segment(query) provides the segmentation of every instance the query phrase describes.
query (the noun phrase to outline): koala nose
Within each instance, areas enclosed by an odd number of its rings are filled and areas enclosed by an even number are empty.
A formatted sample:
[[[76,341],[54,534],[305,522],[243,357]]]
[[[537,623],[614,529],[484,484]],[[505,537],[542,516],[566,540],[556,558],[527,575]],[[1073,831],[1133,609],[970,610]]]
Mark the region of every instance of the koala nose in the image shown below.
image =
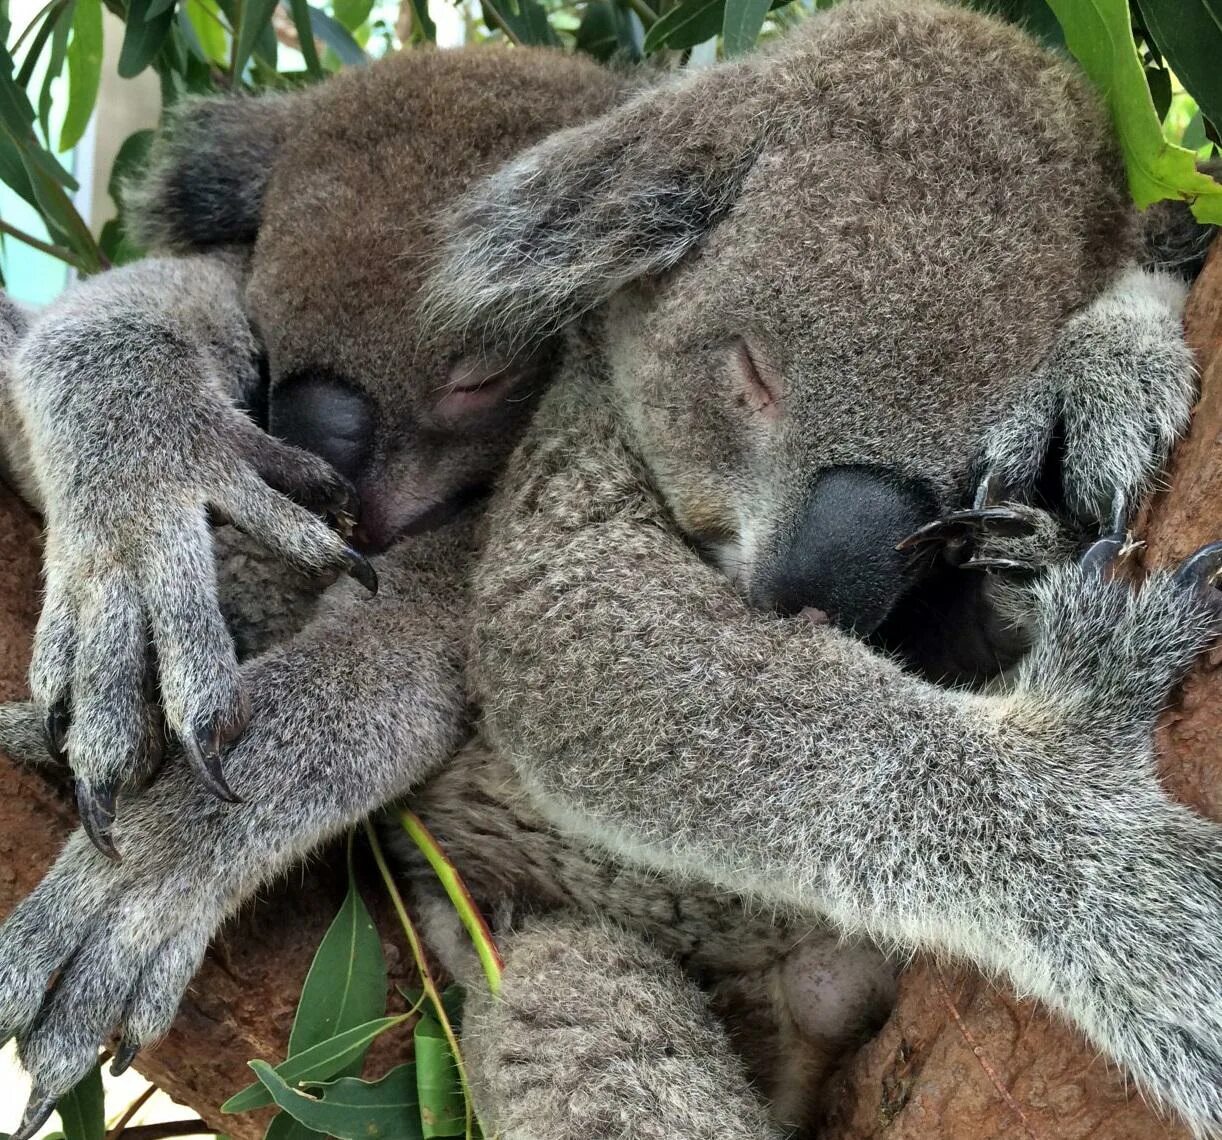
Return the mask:
[[[863,637],[873,633],[882,623],[911,583],[908,557],[894,546],[913,530],[937,517],[937,502],[932,490],[919,481],[885,469],[855,465],[827,469],[812,487],[793,530],[780,545],[775,556],[761,567],[750,593],[753,604],[794,615],[807,607],[822,611],[839,627]]]
[[[355,482],[371,452],[376,418],[372,402],[367,396],[339,377],[322,370],[295,371],[273,385],[269,398],[268,421],[271,435],[321,456],[349,480]]]

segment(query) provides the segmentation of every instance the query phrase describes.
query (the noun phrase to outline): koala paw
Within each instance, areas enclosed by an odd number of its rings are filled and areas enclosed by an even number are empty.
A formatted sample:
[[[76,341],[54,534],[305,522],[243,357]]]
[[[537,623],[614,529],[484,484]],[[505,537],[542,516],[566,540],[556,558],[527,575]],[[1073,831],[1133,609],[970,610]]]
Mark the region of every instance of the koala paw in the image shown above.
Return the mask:
[[[21,1060],[33,1080],[33,1092],[21,1125],[14,1137],[25,1140],[42,1126],[58,1100],[96,1064],[99,1047],[117,1032],[121,1039],[111,1071],[126,1069],[139,1049],[154,1042],[168,1030],[184,990],[199,966],[220,913],[207,889],[188,890],[172,873],[137,872],[103,859],[78,833],[52,871],[0,926],[0,1044],[16,1036]]]
[[[110,837],[117,795],[144,782],[158,763],[163,728],[179,739],[197,778],[219,798],[233,800],[222,770],[221,751],[242,732],[247,715],[234,649],[218,605],[209,511],[224,516],[293,565],[320,572],[345,570],[373,592],[378,585],[372,566],[319,517],[280,492],[288,490],[350,524],[356,506],[348,485],[323,461],[264,435],[234,407],[214,408],[208,436],[182,442],[183,458],[163,465],[130,444],[116,463],[129,469],[115,473],[104,465],[49,486],[46,598],[35,638],[30,674],[33,697],[44,710],[51,754],[68,760],[75,775],[82,822],[101,851],[118,856]]]
[[[1181,327],[1184,286],[1163,275],[1135,269],[1123,275],[1105,295],[1069,320],[1037,373],[1033,396],[988,434],[983,461],[989,471],[1015,489],[1032,489],[1043,475],[1055,437],[1059,441],[1061,498],[1065,508],[1083,522],[1105,530],[1123,530],[1128,515],[1154,483],[1174,442],[1187,425],[1196,390],[1194,361]]]

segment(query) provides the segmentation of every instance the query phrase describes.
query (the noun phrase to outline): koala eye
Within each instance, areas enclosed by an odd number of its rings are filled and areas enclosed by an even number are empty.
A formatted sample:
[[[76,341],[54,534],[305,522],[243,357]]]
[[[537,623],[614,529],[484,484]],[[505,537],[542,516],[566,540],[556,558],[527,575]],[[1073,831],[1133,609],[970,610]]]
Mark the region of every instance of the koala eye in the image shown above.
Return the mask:
[[[447,421],[459,421],[494,409],[509,398],[511,391],[524,381],[534,376],[538,371],[533,362],[507,364],[502,361],[466,356],[452,364],[448,379],[435,406],[435,411],[440,418]]]
[[[737,395],[739,403],[769,420],[774,420],[779,417],[782,394],[782,384],[779,372],[758,349],[754,349],[743,337],[737,337],[732,346],[732,363],[738,387]]]

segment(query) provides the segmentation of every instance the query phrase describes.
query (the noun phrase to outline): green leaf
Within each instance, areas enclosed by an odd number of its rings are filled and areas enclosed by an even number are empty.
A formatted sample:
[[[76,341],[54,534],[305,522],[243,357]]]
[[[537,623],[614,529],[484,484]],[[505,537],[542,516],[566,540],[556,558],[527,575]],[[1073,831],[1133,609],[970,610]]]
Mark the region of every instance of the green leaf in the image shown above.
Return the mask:
[[[204,58],[213,65],[224,66],[228,65],[229,37],[220,16],[220,9],[214,0],[187,0],[180,10],[180,27],[184,20],[194,33]]]
[[[298,1122],[315,1131],[344,1140],[422,1140],[412,1063],[399,1066],[372,1084],[349,1077],[318,1087],[319,1095],[315,1096],[290,1086],[277,1072],[264,1062],[252,1061],[251,1066],[275,1103]]]
[[[293,1057],[326,1040],[378,1017],[385,1012],[387,993],[387,972],[380,937],[357,888],[350,862],[347,896],[319,946],[303,986],[288,1045],[288,1056]],[[336,1070],[333,1075],[345,1076],[358,1074],[363,1055],[351,1063],[352,1073]]]
[[[343,1070],[354,1058],[362,1056],[376,1037],[405,1021],[407,1014],[374,1020],[339,1034],[308,1049],[276,1066],[275,1070],[286,1082],[293,1084],[305,1080],[324,1080]],[[266,1090],[258,1084],[252,1084],[237,1093],[221,1106],[221,1112],[238,1113],[265,1106],[272,1102]]]
[[[547,10],[535,0],[517,0],[517,12],[513,11],[508,0],[481,0],[482,7],[495,13],[495,20],[491,23],[485,18],[490,27],[503,27],[514,40],[524,45],[543,46],[559,46],[561,41],[548,19]]]
[[[719,34],[722,29],[725,0],[684,0],[659,19],[647,32],[644,42],[644,51],[648,54],[662,47],[679,50],[695,46]]]
[[[159,12],[150,13],[154,0],[129,0],[125,28],[125,33],[117,68],[119,75],[124,78],[132,78],[139,74],[149,65],[160,50],[168,35],[174,19],[173,4],[166,6]]]
[[[104,1097],[100,1065],[98,1065],[66,1095],[59,1100],[56,1110],[61,1120],[66,1140],[105,1140],[105,1118]]]
[[[173,10],[176,4],[177,0],[150,0],[144,15],[145,20],[151,20],[169,11]]]
[[[1165,68],[1153,67],[1145,67],[1145,74],[1157,117],[1161,122],[1165,119],[1170,108],[1172,93],[1171,75]]]
[[[59,139],[60,152],[69,150],[77,144],[83,135],[95,108],[100,85],[103,53],[103,24],[101,0],[77,0],[72,23],[72,38],[67,48],[68,86],[68,104]]]
[[[1147,29],[1173,71],[1197,103],[1205,117],[1222,126],[1222,2],[1212,0],[1137,0]]]
[[[360,29],[369,18],[373,7],[373,0],[334,0],[332,7],[335,18],[349,31],[354,33]]]
[[[428,0],[410,0],[412,15],[411,28],[412,34],[411,38],[413,43],[429,42],[433,44],[436,40],[436,26],[430,15],[428,7]]]
[[[278,1112],[273,1118],[265,1132],[263,1140],[316,1140],[321,1134],[306,1127],[287,1113]]]
[[[1139,208],[1164,198],[1190,201],[1197,220],[1222,223],[1222,185],[1196,170],[1194,153],[1166,141],[1157,117],[1133,36],[1127,0],[1048,0],[1065,32],[1067,45],[1104,96],[1112,114],[1127,167],[1130,189]]]
[[[746,53],[755,45],[771,4],[771,0],[725,0],[722,29],[723,45],[726,56],[736,56]]]
[[[359,66],[370,62],[364,51],[344,26],[324,11],[318,8],[310,6],[310,17],[317,37],[323,41],[336,55],[345,66]]]
[[[465,1132],[466,1121],[464,1096],[455,1059],[440,1023],[431,1012],[425,1012],[416,1024],[413,1037],[419,1114],[425,1138],[462,1136]]]
[[[320,78],[324,75],[318,55],[315,40],[316,33],[312,21],[312,9],[306,0],[284,0],[297,30],[300,50],[307,70],[312,77]]]
[[[643,39],[641,22],[634,14],[614,0],[596,0],[585,5],[581,21],[576,34],[576,47],[594,58],[605,61],[619,55],[633,62],[639,61],[642,53]]]
[[[52,92],[53,84],[63,72],[72,25],[76,0],[70,0],[60,10],[56,19],[52,40],[52,48],[44,76],[39,99],[39,112],[38,116],[44,138],[50,136],[50,117],[52,106]]]
[[[232,62],[234,73],[240,77],[264,30],[270,28],[270,22],[278,0],[242,0],[238,9],[239,24],[237,29],[235,53]]]

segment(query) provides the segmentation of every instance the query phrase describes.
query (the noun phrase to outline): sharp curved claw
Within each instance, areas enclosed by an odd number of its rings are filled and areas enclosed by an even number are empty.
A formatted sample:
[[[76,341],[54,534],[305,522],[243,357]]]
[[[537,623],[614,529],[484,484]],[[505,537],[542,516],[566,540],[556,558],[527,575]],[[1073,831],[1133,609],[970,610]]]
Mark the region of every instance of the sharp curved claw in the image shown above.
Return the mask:
[[[1215,586],[1222,571],[1222,540],[1202,547],[1188,556],[1179,566],[1174,575],[1176,582],[1186,587],[1196,589]]]
[[[906,550],[930,542],[942,543],[970,536],[977,531],[987,531],[1006,537],[1021,537],[1034,533],[1036,527],[1026,513],[1017,508],[1000,506],[974,508],[952,513],[925,525],[900,541],[896,546],[896,550]]]
[[[115,788],[114,784],[96,785],[81,780],[76,783],[76,799],[80,821],[87,835],[99,852],[112,861],[119,862],[121,857],[110,832],[115,819]]]
[[[58,1098],[51,1095],[42,1095],[35,1089],[27,1106],[20,1125],[11,1135],[10,1140],[30,1140],[43,1126],[55,1110]]]
[[[124,1038],[117,1047],[111,1063],[109,1071],[111,1075],[116,1077],[121,1075],[129,1069],[139,1052],[139,1046]]]
[[[969,559],[961,564],[961,568],[968,569],[979,569],[990,571],[1011,572],[1015,573],[1024,572],[1028,573],[1033,572],[1038,568],[1030,564],[1017,560],[1001,558],[985,558]]]
[[[197,729],[183,738],[183,746],[191,766],[197,777],[213,795],[225,802],[236,804],[241,802],[241,798],[230,788],[224,775],[221,757],[221,736],[215,724]]]
[[[376,572],[371,564],[366,558],[353,548],[347,547],[344,552],[348,565],[347,573],[368,590],[371,596],[377,595],[379,584]]]
[[[1102,536],[1091,545],[1081,557],[1079,564],[1084,573],[1102,578],[1110,568],[1126,545],[1127,537],[1123,531]]]
[[[51,704],[45,717],[44,728],[48,752],[57,763],[67,764],[66,738],[70,722],[70,715],[66,699],[60,698]]]

